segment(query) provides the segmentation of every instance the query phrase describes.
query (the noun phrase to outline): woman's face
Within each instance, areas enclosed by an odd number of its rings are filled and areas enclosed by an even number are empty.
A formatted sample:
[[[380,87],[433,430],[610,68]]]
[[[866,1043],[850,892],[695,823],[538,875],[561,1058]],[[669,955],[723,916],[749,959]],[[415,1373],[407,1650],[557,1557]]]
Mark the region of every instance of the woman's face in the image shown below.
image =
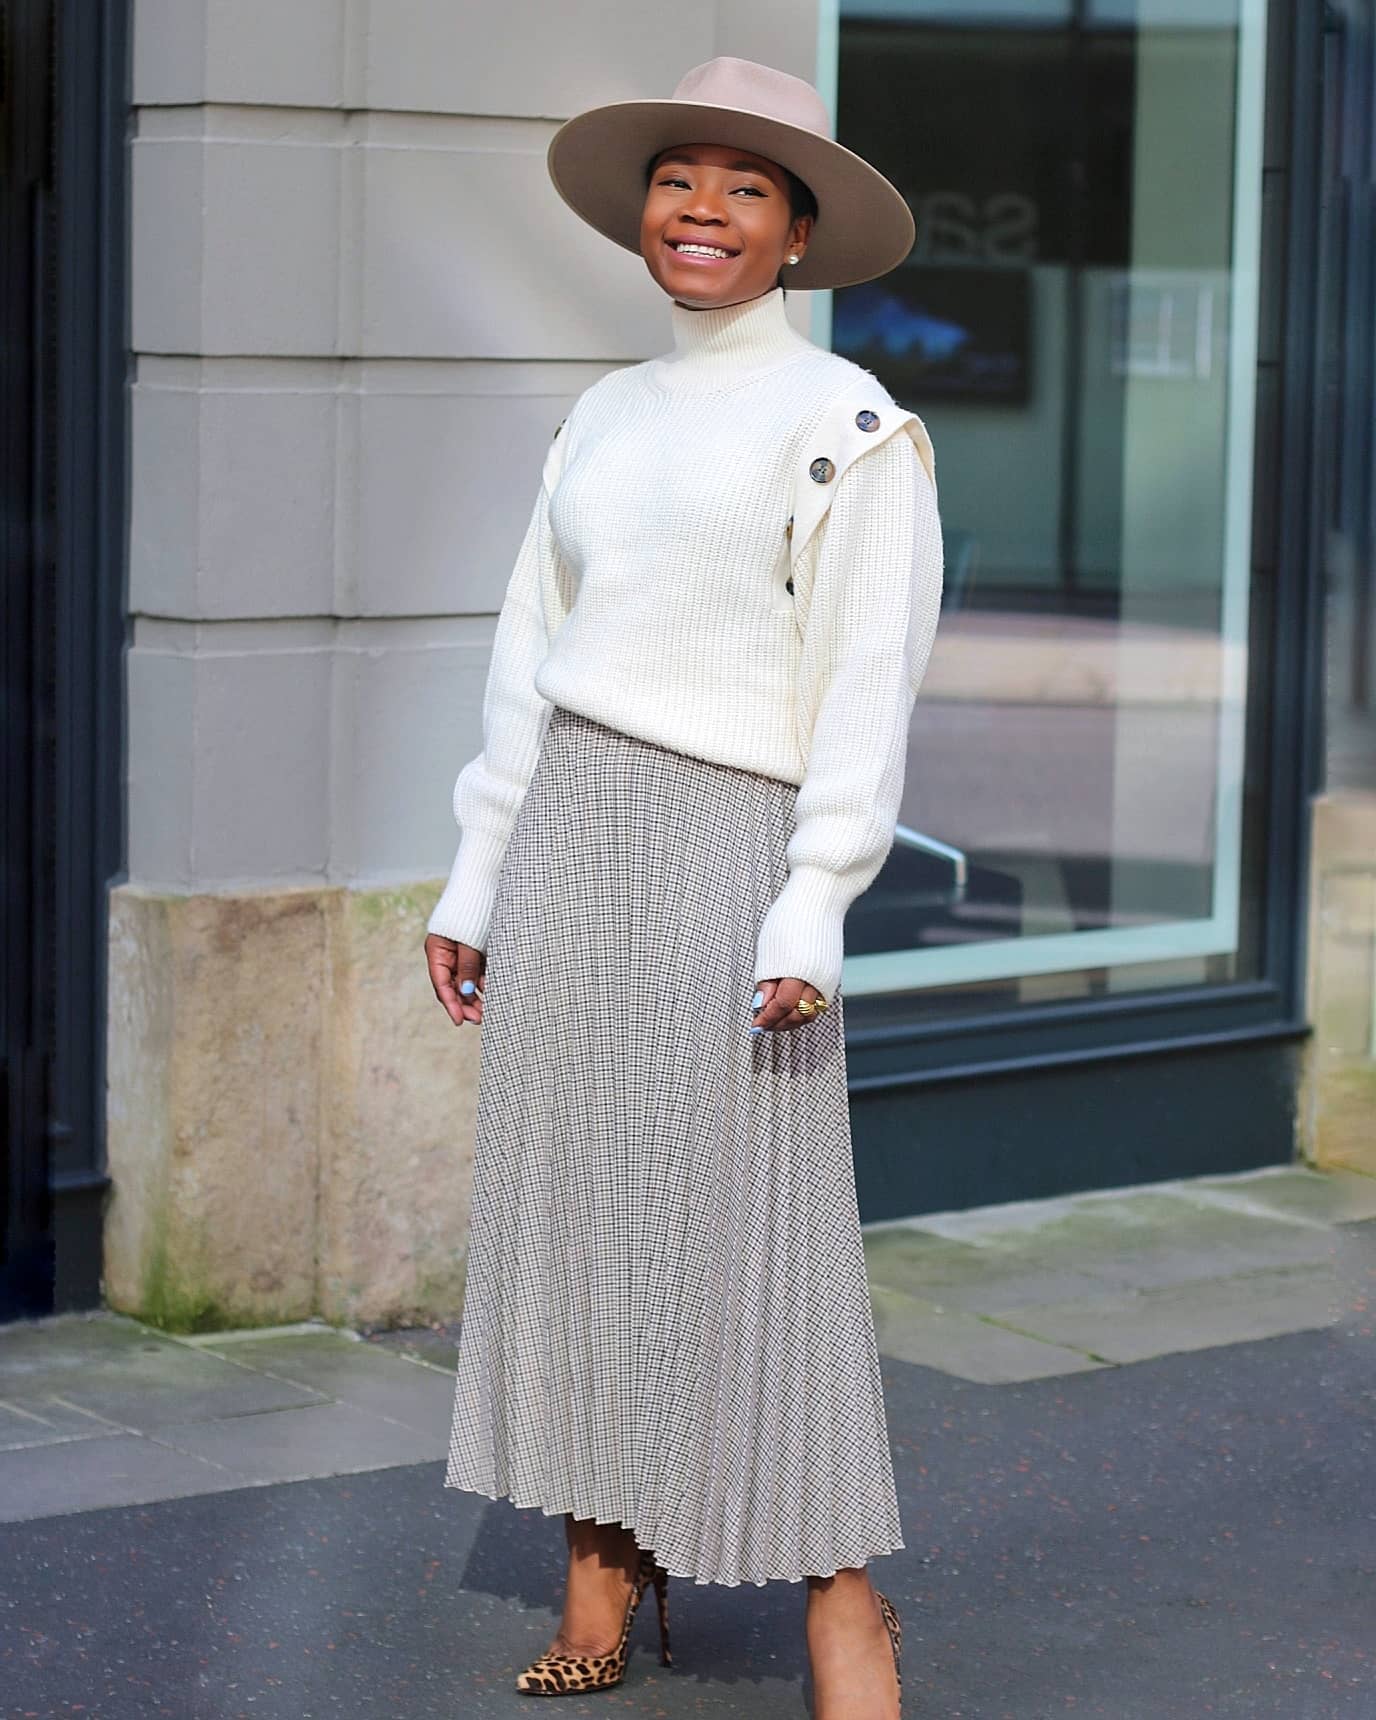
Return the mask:
[[[739,148],[713,145],[682,145],[663,150],[655,159],[642,212],[641,252],[653,277],[671,297],[692,308],[709,308],[742,302],[773,289],[787,254],[803,255],[813,225],[811,216],[791,217],[787,177],[777,163]]]

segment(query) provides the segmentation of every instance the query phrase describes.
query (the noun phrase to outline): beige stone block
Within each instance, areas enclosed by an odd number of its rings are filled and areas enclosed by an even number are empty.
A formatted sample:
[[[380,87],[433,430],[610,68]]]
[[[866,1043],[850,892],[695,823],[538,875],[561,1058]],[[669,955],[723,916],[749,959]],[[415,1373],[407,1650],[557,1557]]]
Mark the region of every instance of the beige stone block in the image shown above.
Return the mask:
[[[322,1160],[317,1313],[339,1324],[407,1325],[458,1313],[462,1300],[480,1033],[470,1026],[455,1028],[433,997],[423,958],[424,927],[438,891],[429,885],[339,893],[332,934],[332,997],[326,1077],[326,1129]]]
[[[122,885],[111,898],[108,1137],[112,1191],[105,1231],[105,1293],[109,1305],[169,1330],[200,1331],[282,1323],[315,1315],[346,1323],[403,1324],[453,1316],[461,1309],[479,1048],[477,1031],[454,1028],[432,997],[423,961],[424,924],[439,888],[435,885],[353,892],[334,886],[227,895],[175,896]]]
[[[241,382],[229,366],[184,361],[160,364],[163,381],[140,380],[132,391],[130,595],[134,611],[189,620],[326,615],[333,609],[334,583],[338,395],[332,367],[278,361],[264,366],[251,382]]]
[[[551,5],[548,0],[508,0],[499,10],[454,4],[454,0],[371,0],[366,56],[366,101],[370,107],[449,113],[566,116],[598,102],[669,94],[683,71],[714,53],[718,7],[698,0],[670,8],[644,5],[640,0],[600,0],[597,6]],[[810,49],[816,21],[805,14],[801,19]]]
[[[351,271],[342,258],[343,163],[350,134],[342,114],[229,108],[141,109],[132,154],[131,329],[137,352],[167,355],[332,356],[340,350],[340,288]]]
[[[481,708],[495,622],[369,622],[343,629],[334,667],[335,729],[344,759],[333,774],[331,856],[339,875],[354,878],[446,877],[459,840],[452,809],[453,785],[460,768],[482,749]]]
[[[1319,1166],[1353,1170],[1376,1176],[1376,795],[1347,792],[1317,796],[1312,807],[1307,993],[1307,1012],[1315,1030],[1306,1046],[1301,1110],[1303,1154]]]
[[[205,196],[202,151],[194,145],[148,145],[136,139],[130,150],[130,297],[131,343],[136,352],[191,353],[201,350],[203,318],[202,293],[204,270],[201,237],[201,213]]]
[[[139,620],[129,657],[130,717],[130,870],[147,887],[230,891],[249,878],[268,886],[325,876],[329,861],[331,657],[325,632],[310,622],[273,621],[203,624]]]
[[[315,1311],[315,1245],[322,1114],[320,1076],[328,983],[329,891],[312,890],[228,897],[158,895],[122,885],[111,896],[108,1149],[113,1190],[106,1228],[106,1296],[111,1306],[173,1330],[201,1330],[299,1319]]]
[[[205,101],[271,103],[300,107],[336,105],[347,99],[347,68],[352,44],[362,33],[364,18],[357,0],[135,0],[132,58],[134,101],[139,104],[192,104]]]
[[[523,121],[467,121],[428,116],[409,118],[372,114],[359,120],[359,353],[372,358],[527,360],[556,358],[604,363],[638,361],[668,346],[667,303],[638,256],[610,243],[564,206],[548,177],[544,156],[554,126]]]
[[[496,614],[537,493],[548,446],[579,390],[553,395],[467,393],[460,373],[445,393],[369,390],[357,403],[358,446],[355,503],[357,510],[355,611],[363,616]]]

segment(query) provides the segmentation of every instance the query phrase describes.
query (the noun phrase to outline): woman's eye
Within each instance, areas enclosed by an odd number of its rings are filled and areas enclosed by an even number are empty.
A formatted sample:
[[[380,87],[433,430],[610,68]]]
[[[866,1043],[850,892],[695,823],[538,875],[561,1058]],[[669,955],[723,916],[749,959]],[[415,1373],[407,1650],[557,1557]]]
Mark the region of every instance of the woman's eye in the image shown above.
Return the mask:
[[[688,187],[688,182],[680,177],[668,177],[658,182],[661,186],[670,187]],[[754,186],[744,186],[735,188],[739,191],[747,192],[752,196],[759,197],[767,195],[761,188]]]

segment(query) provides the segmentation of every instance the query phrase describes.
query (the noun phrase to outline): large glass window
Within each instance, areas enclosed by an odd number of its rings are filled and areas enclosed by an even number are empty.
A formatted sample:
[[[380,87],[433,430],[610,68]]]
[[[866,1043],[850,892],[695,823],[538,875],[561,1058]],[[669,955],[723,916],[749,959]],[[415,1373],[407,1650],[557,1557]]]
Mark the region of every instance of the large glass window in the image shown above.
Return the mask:
[[[851,910],[845,983],[848,993],[921,993],[939,1011],[1252,978],[1257,968],[1245,746],[1264,47],[1262,0],[841,0],[824,31],[823,87],[833,71],[838,138],[882,167],[910,200],[919,234],[909,261],[882,280],[817,297],[818,337],[873,370],[934,436],[947,549],[947,585],[939,636],[915,712],[898,843],[873,889]]]

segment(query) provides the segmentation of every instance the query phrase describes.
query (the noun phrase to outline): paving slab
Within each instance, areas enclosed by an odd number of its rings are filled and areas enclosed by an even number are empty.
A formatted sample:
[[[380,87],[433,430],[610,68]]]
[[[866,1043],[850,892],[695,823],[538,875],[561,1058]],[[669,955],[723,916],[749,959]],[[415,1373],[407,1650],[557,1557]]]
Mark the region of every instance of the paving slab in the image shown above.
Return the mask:
[[[442,1322],[434,1322],[427,1326],[394,1330],[374,1330],[366,1332],[366,1340],[371,1346],[446,1370],[452,1375],[456,1371],[461,1315],[461,1308],[452,1319]]]
[[[870,1284],[886,1286],[925,1299],[937,1305],[977,1313],[1025,1303],[1069,1300],[1081,1294],[1099,1294],[1103,1287],[1101,1278],[1076,1270],[1072,1262],[1055,1260],[1035,1248],[982,1246],[937,1235],[914,1225],[887,1225],[867,1231],[863,1239]]]
[[[969,1380],[993,1385],[1094,1369],[1100,1362],[1058,1341],[1016,1332],[960,1310],[944,1309],[881,1285],[871,1287],[879,1353]]]
[[[77,1439],[105,1437],[124,1431],[121,1427],[58,1397],[49,1396],[42,1398],[32,1397],[26,1400],[0,1400],[0,1452]]]
[[[128,1429],[148,1431],[164,1423],[212,1419],[328,1400],[319,1392],[246,1367],[153,1332],[133,1321],[107,1315],[95,1317],[70,1317],[0,1327],[0,1398],[23,1411],[46,1416],[58,1400]]]
[[[999,1316],[1009,1327],[1109,1362],[1136,1363],[1151,1357],[1265,1339],[1335,1324],[1343,1309],[1334,1272],[1323,1267],[1301,1266],[1261,1271],[1137,1291],[1111,1293],[1060,1304],[1045,1304],[1006,1310]]]
[[[1275,1214],[1327,1224],[1339,1225],[1376,1219],[1376,1178],[1346,1171],[1318,1171],[1310,1168],[1285,1166],[1222,1178],[1191,1179],[1186,1186],[1193,1197],[1205,1194],[1235,1202],[1243,1202]]]
[[[431,1435],[447,1434],[453,1410],[454,1376],[432,1366],[388,1353],[353,1336],[325,1329],[317,1333],[296,1333],[206,1342],[205,1347],[243,1366]]]
[[[106,1436],[10,1450],[0,1456],[0,1522],[12,1523],[124,1505],[152,1503],[244,1486],[244,1479],[193,1455],[162,1446],[137,1434],[120,1432]]]
[[[1080,1198],[1062,1202],[1026,1203],[1037,1210],[990,1208],[968,1215],[962,1238],[987,1251],[993,1264],[1001,1260],[1027,1274],[1037,1266],[1051,1272],[1070,1269],[1112,1288],[1142,1289],[1197,1280],[1208,1270],[1223,1276],[1244,1270],[1332,1259],[1336,1242],[1329,1228],[1239,1211],[1220,1202],[1192,1200],[1174,1189],[1163,1192],[1136,1192],[1112,1198]]]
[[[232,1472],[244,1483],[302,1479],[367,1470],[434,1459],[445,1454],[448,1422],[427,1433],[340,1401],[215,1421],[196,1421],[160,1426],[153,1436],[159,1443]]]

